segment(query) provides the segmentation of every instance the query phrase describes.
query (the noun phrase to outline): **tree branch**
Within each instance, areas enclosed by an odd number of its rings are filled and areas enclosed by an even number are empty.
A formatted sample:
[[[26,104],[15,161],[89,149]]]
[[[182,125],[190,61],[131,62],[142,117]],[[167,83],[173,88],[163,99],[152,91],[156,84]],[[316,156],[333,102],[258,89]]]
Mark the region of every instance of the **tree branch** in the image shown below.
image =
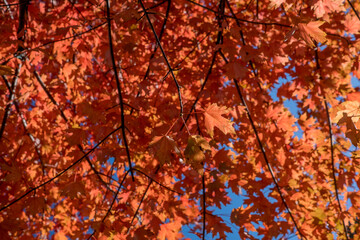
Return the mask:
[[[335,166],[334,151],[333,140],[332,125],[329,112],[328,105],[325,95],[323,95],[324,103],[327,117],[327,121],[329,130],[329,135],[331,159],[332,173],[332,177],[334,182],[335,194],[340,213],[341,214],[342,213],[342,209],[339,197],[336,175],[335,174],[336,170]],[[320,71],[321,71],[321,67],[318,54],[318,50],[319,49],[315,48],[315,53],[316,69]],[[345,235],[347,240],[349,239],[347,230],[346,225],[343,218],[342,220],[341,218],[343,226]],[[320,75],[320,79],[322,79],[321,73]]]
[[[121,69],[119,69],[119,73],[118,73],[116,65],[115,60],[111,30],[110,8],[110,5],[109,0],[106,0],[106,5],[108,33],[109,42],[111,58],[112,62],[113,69],[116,81],[119,100],[121,111],[121,127],[123,139],[124,144],[127,156],[129,167],[131,175],[133,181],[135,181],[134,174],[132,168],[130,153],[125,131],[125,125],[124,106],[121,86],[118,74],[121,74]]]
[[[45,166],[42,159],[39,143],[36,143],[36,141],[33,135],[29,132],[27,127],[28,125],[26,120],[21,111],[17,101],[15,100],[13,100],[14,105],[18,114],[19,114],[21,121],[26,133],[34,145],[36,153],[37,153],[40,163],[41,163],[43,175],[45,175]],[[4,75],[3,77],[5,84],[10,92],[12,92],[12,89],[9,82],[8,81]]]
[[[167,22],[170,10],[171,0],[165,0],[169,2],[168,3],[164,20],[159,36],[159,40],[160,42],[163,36],[164,30],[165,32],[165,27]],[[154,50],[150,57],[149,62],[149,64],[146,71],[142,81],[145,81],[147,78],[150,72],[150,63],[153,58],[154,58],[159,45],[157,43],[154,48]],[[139,90],[136,96],[136,98],[140,96],[141,90]],[[132,114],[133,110],[133,108],[130,112],[130,116]]]
[[[35,69],[33,72],[37,80],[49,98],[54,105],[57,106],[61,116],[66,123],[68,123],[68,120],[61,107],[60,106],[53,97],[50,92],[47,88],[45,84],[42,80],[40,76]],[[115,193],[101,177],[100,178],[99,172],[98,172],[88,156],[86,156],[86,160],[88,164],[99,180],[107,189],[113,193]],[[81,144],[77,144],[78,149],[84,154],[85,154],[85,152]]]
[[[360,18],[359,13],[358,13],[353,5],[350,0],[347,0],[347,1],[356,15],[360,22]]]
[[[151,185],[154,180],[151,178],[147,187],[145,190],[136,210],[134,215],[132,219],[129,227],[127,232],[129,232],[134,220],[135,220],[136,217],[139,211],[143,201],[144,201],[146,195]],[[157,174],[160,169],[160,165],[158,166],[157,167],[155,171],[154,174]]]
[[[103,223],[107,217],[110,213],[111,210],[116,200],[122,186],[127,176],[130,171],[130,168],[125,174],[115,194],[111,204],[110,205],[110,206],[106,214],[103,218],[101,222]],[[96,230],[94,230],[92,234],[87,238],[88,240],[95,234]]]
[[[242,94],[241,91],[240,87],[236,79],[232,79],[235,85],[240,99],[242,104],[245,108],[246,113],[257,140],[260,150],[263,156],[268,169],[271,175],[273,181],[279,194],[281,199],[295,226],[301,238],[303,238],[307,239],[302,233],[299,227],[296,222],[294,217],[289,207],[286,202],[274,173],[272,169],[269,161],[266,154],[265,150],[261,141],[257,130],[254,122],[251,115],[250,111]],[[226,64],[228,61],[225,56],[221,54]]]
[[[19,201],[24,198],[31,193],[42,187],[60,177],[61,176],[70,169],[79,163],[91,153],[97,149],[103,142],[113,134],[122,128],[122,126],[120,126],[112,131],[108,134],[97,144],[84,155],[80,158],[71,164],[70,165],[55,176],[51,178],[43,183],[29,190],[25,193],[19,197],[15,199],[6,205],[0,208],[0,212],[6,209]]]
[[[15,76],[12,83],[11,89],[9,90],[10,92],[8,99],[9,102],[8,103],[5,109],[4,115],[2,121],[2,123],[0,129],[0,139],[2,138],[5,128],[5,127],[12,103],[14,99],[15,95],[16,88],[19,75],[22,66],[20,63],[19,65],[15,72]]]
[[[153,25],[150,19],[142,0],[139,0],[139,2],[143,10],[149,24],[154,35],[156,39],[156,41],[161,51],[167,65],[172,76],[174,81],[177,88],[178,95],[180,108],[180,118],[183,114],[183,106],[181,94],[180,86],[175,75],[168,59],[162,46],[159,38],[157,35]],[[170,1],[169,4],[170,6]]]

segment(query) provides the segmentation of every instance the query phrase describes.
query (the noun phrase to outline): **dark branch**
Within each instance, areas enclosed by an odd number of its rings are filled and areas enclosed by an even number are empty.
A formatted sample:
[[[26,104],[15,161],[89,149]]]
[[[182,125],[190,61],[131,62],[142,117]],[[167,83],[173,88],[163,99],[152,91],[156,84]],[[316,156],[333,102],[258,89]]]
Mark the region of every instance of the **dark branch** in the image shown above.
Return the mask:
[[[159,36],[159,40],[160,42],[163,36],[164,30],[165,32],[165,27],[167,22],[170,10],[171,2],[171,0],[168,0],[168,3],[164,20]],[[142,81],[145,81],[147,78],[150,72],[150,63],[153,58],[154,58],[159,45],[157,43],[154,48],[154,50],[150,57],[149,62],[149,64],[146,71]],[[139,90],[136,96],[136,98],[140,96],[141,90]],[[133,111],[133,108],[130,113],[131,115]]]
[[[112,203],[111,203],[109,208],[105,216],[103,217],[102,222],[102,224],[110,213],[113,206],[116,200],[122,186],[130,170],[130,168],[125,174],[114,196]],[[89,239],[95,234],[96,230],[92,231],[94,232],[86,239]]]
[[[331,159],[332,171],[332,177],[334,182],[335,194],[339,209],[340,213],[342,213],[342,209],[339,197],[339,193],[338,189],[336,176],[335,174],[336,172],[334,155],[333,136],[332,129],[332,125],[329,112],[328,105],[325,95],[323,95],[324,103],[327,117],[327,121],[329,130],[329,135]],[[315,54],[316,68],[317,70],[321,71],[321,67],[317,47],[315,50]],[[346,225],[343,218],[342,218],[342,222],[346,238],[348,240],[348,234]],[[320,75],[320,79],[322,79],[321,73]]]
[[[22,65],[20,64],[18,68],[17,68],[15,72],[15,76],[13,80],[10,92],[8,99],[9,102],[6,107],[5,110],[0,129],[0,139],[2,138],[5,128],[8,116],[10,112],[11,104],[12,106],[12,101],[14,100],[17,83],[19,75],[21,68]]]
[[[25,193],[19,197],[15,199],[8,204],[0,208],[0,212],[6,209],[19,201],[24,198],[31,193],[42,187],[43,187],[47,184],[53,181],[61,176],[70,169],[79,163],[91,153],[97,149],[103,142],[113,134],[122,128],[122,126],[120,126],[112,131],[107,135],[97,144],[84,155],[80,158],[74,162],[55,176],[41,184],[29,190]]]
[[[180,118],[183,114],[183,106],[181,94],[180,86],[175,75],[168,59],[162,46],[159,38],[150,19],[142,0],[139,0],[139,2],[143,10],[149,24],[154,35],[156,39],[156,41],[161,51],[169,70],[172,76],[174,81],[177,88],[178,95],[180,108]],[[170,6],[170,1],[169,4]]]
[[[350,0],[347,0],[347,1],[356,15],[360,22],[360,18],[359,14],[353,5]]]
[[[114,73],[116,81],[119,100],[121,111],[121,127],[123,139],[124,144],[127,156],[129,167],[131,175],[133,181],[135,181],[134,174],[132,168],[130,153],[125,131],[125,123],[124,106],[120,81],[118,74],[121,74],[121,69],[119,69],[119,73],[118,73],[116,65],[115,60],[111,30],[110,8],[110,5],[109,0],[106,0],[107,20],[109,44],[112,63]]]
[[[151,178],[147,187],[140,201],[133,217],[130,224],[129,229],[128,227],[128,232],[129,232],[134,220],[135,220],[136,217],[139,211],[143,201],[144,201],[146,195],[150,187],[154,180]],[[156,171],[155,169],[154,175],[156,175],[160,169],[160,165],[158,167],[157,165]]]
[[[66,116],[60,106],[53,97],[50,92],[47,88],[45,84],[42,80],[40,76],[35,69],[33,72],[37,80],[49,98],[54,105],[57,106],[61,116],[65,122],[68,122],[68,120]],[[115,193],[101,177],[95,167],[92,163],[89,157],[86,157],[86,160],[88,164],[99,180],[108,190],[114,193]],[[77,144],[78,149],[84,154],[85,154],[85,152],[81,144]]]
[[[156,183],[160,186],[167,190],[177,194],[179,195],[183,195],[182,194],[162,184],[153,178],[149,176],[149,175],[138,169],[134,168],[133,169],[133,170],[138,172],[142,174],[148,178],[150,180]]]
[[[299,227],[296,222],[294,217],[289,207],[286,202],[274,173],[272,169],[269,161],[266,154],[265,150],[261,141],[257,130],[249,109],[247,106],[245,99],[242,94],[241,91],[240,87],[236,79],[232,79],[236,87],[240,100],[242,104],[245,108],[246,113],[257,140],[260,150],[263,156],[266,163],[268,169],[271,175],[273,181],[279,194],[281,199],[295,226],[301,238],[306,238],[301,232]],[[223,54],[221,54],[225,62],[228,63],[228,61]]]

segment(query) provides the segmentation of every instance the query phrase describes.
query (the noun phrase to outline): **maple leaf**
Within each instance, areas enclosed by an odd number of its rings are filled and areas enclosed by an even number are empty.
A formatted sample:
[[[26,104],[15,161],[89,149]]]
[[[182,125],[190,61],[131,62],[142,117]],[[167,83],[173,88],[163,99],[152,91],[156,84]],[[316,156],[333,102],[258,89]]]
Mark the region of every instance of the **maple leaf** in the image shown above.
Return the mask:
[[[173,240],[177,239],[182,238],[183,235],[180,233],[179,232],[181,228],[181,223],[178,221],[173,221],[175,222],[166,223],[161,225],[160,227],[160,231],[158,236],[158,239],[163,240],[167,239],[169,240]]]
[[[213,238],[219,233],[220,239],[226,239],[226,233],[230,233],[232,232],[230,227],[226,225],[222,219],[222,218],[219,217],[215,215],[211,215],[207,218],[210,228],[210,230],[212,234]]]
[[[338,106],[335,108],[334,112],[336,113],[335,117],[332,118],[332,121],[337,122],[335,123],[341,124],[341,119],[343,119],[345,115],[343,114],[346,114],[346,118],[347,117],[351,118],[354,123],[356,123],[359,121],[360,117],[360,102],[358,101],[347,101],[343,103],[342,103]],[[352,97],[356,99],[356,95],[351,95]],[[345,122],[347,121],[342,121]]]
[[[322,21],[311,21],[313,22],[304,23],[300,23],[299,22],[298,27],[300,34],[300,36],[304,39],[307,44],[313,47],[315,47],[314,43],[312,39],[313,39],[318,42],[320,42],[322,43],[326,41],[326,33],[319,28],[320,26],[324,24],[324,22]]]
[[[235,131],[232,125],[231,121],[221,116],[224,114],[228,114],[228,110],[224,107],[220,107],[215,103],[210,105],[206,108],[204,112],[205,120],[205,126],[210,136],[213,137],[214,133],[214,127],[216,127],[225,134],[230,133],[235,135]]]
[[[63,232],[65,231],[60,231],[54,234],[54,240],[66,240],[68,239],[65,233]]]
[[[343,1],[341,0],[318,0],[312,7],[313,10],[314,8],[314,12],[317,18],[321,18],[322,17],[326,14],[330,13],[334,11],[344,11]]]
[[[344,24],[346,28],[348,33],[355,34],[357,34],[360,30],[360,20],[353,16],[348,15],[345,17],[345,21]]]
[[[354,146],[356,146],[360,144],[360,130],[357,129],[353,121],[352,117],[349,117],[346,112],[343,112],[343,116],[338,122],[338,124],[346,123],[347,129],[345,136],[349,138]],[[358,116],[357,118],[359,118]]]
[[[208,141],[207,141],[202,137],[198,135],[193,135],[195,136],[190,136],[188,140],[188,143],[184,152],[185,157],[187,161],[186,162],[192,166],[194,170],[197,170],[199,174],[203,174],[203,171],[202,164],[206,157],[204,152],[206,151],[210,151],[211,147]]]
[[[173,154],[173,150],[176,154],[181,155],[181,153],[175,141],[169,136],[164,135],[166,136],[155,136],[150,144],[150,146],[154,146],[156,149],[155,157],[159,160],[161,164],[168,163],[169,163],[174,159]]]
[[[0,239],[12,239],[27,235],[34,238],[81,239],[90,237],[89,226],[94,230],[92,237],[96,239],[180,239],[184,230],[200,237],[226,239],[232,223],[237,225],[240,239],[254,239],[254,232],[266,239],[290,238],[293,232],[298,239],[328,239],[336,235],[340,240],[357,234],[360,195],[356,187],[359,183],[360,95],[354,84],[360,76],[358,1],[330,0],[313,0],[309,1],[281,0],[259,1],[259,12],[253,2],[247,7],[244,1],[234,1],[224,5],[210,1],[125,1],[104,0],[99,6],[87,1],[21,1],[16,10],[4,2],[1,18],[0,66]],[[243,208],[231,209],[230,223],[211,214],[234,208],[235,197],[229,205],[231,192],[246,195],[241,202]],[[207,104],[201,116],[183,112],[189,105],[191,99]],[[205,132],[210,136],[190,136],[196,132]],[[325,43],[314,52],[315,41]],[[179,110],[188,116],[185,120],[179,117]],[[296,108],[288,106],[289,101],[296,102]],[[328,113],[333,121],[327,120]]]

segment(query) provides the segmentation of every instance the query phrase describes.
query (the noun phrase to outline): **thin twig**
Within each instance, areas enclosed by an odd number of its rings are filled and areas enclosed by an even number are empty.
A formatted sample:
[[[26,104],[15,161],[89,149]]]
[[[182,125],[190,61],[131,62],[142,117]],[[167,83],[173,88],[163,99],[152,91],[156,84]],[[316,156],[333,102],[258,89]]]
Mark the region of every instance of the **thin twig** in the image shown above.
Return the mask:
[[[9,101],[5,109],[4,115],[2,121],[2,123],[0,129],[0,139],[2,138],[5,128],[8,116],[10,112],[11,104],[12,106],[12,101],[14,100],[17,83],[19,75],[22,66],[20,63],[19,66],[16,70],[15,72],[15,76],[12,83],[11,90],[9,95],[8,100]]]
[[[35,69],[33,72],[37,80],[53,104],[57,107],[59,111],[61,116],[66,123],[68,123],[68,120],[61,107],[60,106],[53,97],[49,90],[47,88],[45,84],[42,80],[41,77]],[[92,163],[89,157],[86,157],[86,160],[88,164],[99,180],[107,189],[113,193],[115,193],[108,185],[100,176],[98,171],[97,171],[95,167]],[[77,144],[78,149],[84,154],[85,154],[85,152],[81,144],[79,144],[81,143]]]
[[[213,53],[213,55],[212,60],[204,81],[196,98],[187,116],[183,125],[181,126],[180,131],[182,131],[192,112],[195,108],[197,103],[198,102],[206,84],[209,78],[216,60],[217,55],[219,52],[220,48]],[[217,36],[216,45],[218,45],[222,44],[223,37],[222,27],[222,16],[223,18],[225,8],[224,7],[223,1],[222,0],[219,6],[219,7],[221,10],[222,14],[219,14],[218,17],[218,26],[220,30],[218,32]]]
[[[360,18],[359,14],[353,5],[350,0],[347,0],[347,1],[356,15],[360,22]]]
[[[165,29],[169,14],[170,10],[171,2],[171,0],[165,0],[169,2],[168,3],[165,16],[161,30],[159,36],[159,40],[160,42],[162,38],[164,33]],[[145,81],[147,78],[150,72],[150,64],[152,59],[154,58],[159,45],[157,43],[154,48],[154,50],[150,57],[148,66],[142,81]],[[137,98],[140,96],[141,90],[139,89],[137,94],[136,97]],[[130,116],[133,112],[133,108],[130,112]]]
[[[134,214],[129,227],[127,232],[129,232],[134,220],[135,220],[136,217],[144,200],[147,193],[150,187],[154,180],[151,178],[148,185],[143,194],[141,199],[135,212],[135,214]],[[154,175],[156,175],[160,169],[160,165],[158,165],[154,173]]]
[[[0,7],[1,7],[5,6],[7,9],[7,10],[9,13],[12,20],[14,19],[14,16],[13,16],[10,6],[13,4],[10,4],[6,1],[8,0],[4,0],[5,5],[4,3],[4,5],[0,5]]]
[[[106,139],[113,135],[116,132],[122,128],[122,126],[121,126],[119,127],[118,127],[105,136],[102,140],[100,140],[98,144],[97,144],[84,155],[80,158],[71,164],[70,165],[55,176],[51,178],[43,183],[33,188],[32,188],[25,193],[19,197],[15,199],[6,205],[0,208],[0,212],[6,209],[19,201],[31,193],[42,187],[60,177],[61,176],[70,169],[79,163],[91,153],[97,149],[102,143],[106,141]]]
[[[111,210],[116,200],[122,186],[130,170],[130,168],[125,174],[115,194],[111,204],[110,205],[110,206],[106,214],[103,218],[101,222],[103,223],[107,217],[110,213]],[[95,234],[96,230],[94,230],[91,235],[87,238],[88,240]]]
[[[19,105],[16,99],[14,99],[13,102],[17,112],[19,114],[21,121],[26,133],[34,145],[36,153],[38,156],[42,169],[43,175],[45,175],[45,165],[43,162],[40,149],[40,144],[36,142],[36,140],[34,136],[30,133],[28,129],[28,125],[26,120],[20,109]],[[10,92],[12,91],[11,88],[10,84],[4,75],[3,77],[5,84]]]
[[[133,169],[133,170],[139,172],[141,174],[142,174],[152,181],[156,183],[161,187],[167,190],[177,194],[179,195],[183,195],[182,194],[162,184],[150,176],[144,172],[138,169],[134,168]]]
[[[212,71],[213,67],[214,66],[216,57],[219,51],[220,50],[216,50],[213,54],[212,60],[208,71],[204,81],[192,106],[190,110],[185,119],[185,121],[183,125],[181,126],[180,130],[181,132],[186,123],[190,117],[192,112],[195,108],[197,103],[198,102],[206,84]]]
[[[342,210],[341,204],[340,202],[339,193],[338,189],[336,176],[335,173],[336,173],[335,162],[334,151],[333,140],[332,125],[329,112],[328,105],[325,95],[323,95],[324,103],[327,117],[327,121],[329,130],[329,135],[331,159],[332,173],[332,177],[334,182],[335,194],[335,195],[341,216]],[[316,47],[315,51],[315,55],[316,67],[317,70],[321,71],[321,67],[318,53],[318,49]],[[348,234],[346,225],[343,219],[342,218],[342,222],[346,238],[348,240]],[[321,73],[320,75],[320,81],[322,78]],[[315,41],[315,45],[318,45]]]
[[[113,69],[116,81],[119,100],[121,111],[121,127],[123,139],[124,144],[127,156],[130,172],[133,181],[135,181],[134,174],[132,168],[130,153],[125,131],[125,121],[124,106],[121,86],[118,74],[121,74],[121,69],[119,69],[119,73],[118,73],[116,64],[115,59],[113,45],[111,30],[110,6],[109,0],[106,0],[107,20],[108,34],[110,50],[111,57]]]
[[[268,169],[271,175],[273,181],[279,194],[281,199],[295,226],[301,238],[303,238],[307,239],[302,233],[299,227],[296,222],[294,217],[289,207],[286,202],[274,173],[272,169],[269,161],[266,154],[265,150],[261,141],[257,130],[249,109],[246,103],[245,99],[242,94],[241,91],[240,87],[236,79],[232,79],[235,85],[240,99],[242,104],[245,108],[246,113],[257,140],[260,150],[263,156]],[[221,54],[226,64],[228,61],[223,54]]]
[[[240,28],[241,26],[240,21],[236,16],[228,0],[225,0],[227,4],[230,11],[230,12],[234,18],[238,27]],[[256,71],[253,63],[251,59],[247,62],[249,62],[249,65],[252,70],[254,75],[255,75],[256,78],[258,75]],[[246,44],[243,32],[244,31],[240,30],[239,31],[243,45],[245,46]],[[257,80],[257,84],[260,89],[261,91],[262,89],[262,88],[259,82]],[[246,55],[250,55],[249,54],[246,50]]]
[[[252,24],[268,26],[278,26],[282,27],[291,28],[291,25],[287,24],[285,24],[274,22],[260,22],[248,20],[247,19],[237,18],[236,16],[232,16],[226,15],[224,13],[223,17],[226,18],[236,19],[239,21],[248,23]],[[196,5],[201,7],[209,11],[214,13],[215,14],[219,14],[218,12],[210,8],[200,4],[192,0],[186,0],[189,2]]]
[[[174,81],[177,88],[178,95],[180,108],[180,116],[184,115],[183,114],[183,104],[181,94],[181,88],[177,79],[175,75],[168,59],[162,46],[159,38],[150,19],[142,0],[139,0],[139,2],[143,10],[149,24],[154,35],[156,39],[156,41],[161,51],[167,65],[172,76]],[[170,2],[169,3],[170,5]]]

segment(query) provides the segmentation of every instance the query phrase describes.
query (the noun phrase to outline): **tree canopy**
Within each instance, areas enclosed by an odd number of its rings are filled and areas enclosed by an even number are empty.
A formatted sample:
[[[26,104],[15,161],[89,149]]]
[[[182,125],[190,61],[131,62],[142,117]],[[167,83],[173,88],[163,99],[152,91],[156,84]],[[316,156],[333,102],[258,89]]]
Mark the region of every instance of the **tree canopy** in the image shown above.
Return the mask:
[[[354,239],[358,239],[360,206],[360,150],[360,89],[350,82],[360,78],[360,1],[345,0],[139,0],[119,1],[71,0],[65,1],[3,0],[1,4],[0,79],[0,235],[2,239],[180,239],[193,234],[201,239],[225,239],[231,231],[242,239]],[[234,207],[227,220],[215,211],[231,203]],[[244,198],[243,203],[236,205],[232,199],[236,194]],[[292,108],[285,107],[290,101]]]

